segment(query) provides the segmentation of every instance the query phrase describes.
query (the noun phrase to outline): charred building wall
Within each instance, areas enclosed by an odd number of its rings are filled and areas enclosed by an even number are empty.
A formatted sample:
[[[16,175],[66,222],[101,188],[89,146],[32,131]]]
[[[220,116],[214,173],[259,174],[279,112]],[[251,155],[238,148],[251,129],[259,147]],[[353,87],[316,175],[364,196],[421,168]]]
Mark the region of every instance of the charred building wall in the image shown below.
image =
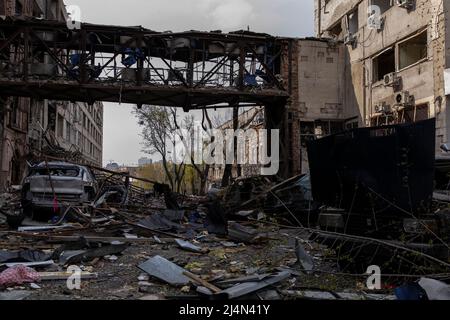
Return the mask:
[[[353,105],[345,102],[346,93],[350,91],[349,84],[345,80],[346,67],[345,62],[347,55],[345,48],[336,41],[326,39],[309,38],[305,39],[288,39],[285,47],[282,70],[283,79],[288,79],[287,85],[290,93],[285,121],[287,125],[282,129],[287,131],[283,142],[289,150],[289,175],[291,176],[308,171],[308,160],[306,148],[307,141],[342,131],[343,129],[357,126],[360,115]]]

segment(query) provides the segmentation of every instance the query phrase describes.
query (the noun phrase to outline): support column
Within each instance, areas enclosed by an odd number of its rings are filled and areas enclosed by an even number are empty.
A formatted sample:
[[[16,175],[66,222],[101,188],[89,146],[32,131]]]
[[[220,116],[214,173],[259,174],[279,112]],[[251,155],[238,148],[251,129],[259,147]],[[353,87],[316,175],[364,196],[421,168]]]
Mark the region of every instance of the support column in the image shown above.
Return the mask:
[[[6,191],[4,189],[4,183],[6,180],[6,175],[5,177],[3,170],[2,172],[3,166],[3,158],[5,155],[5,153],[3,149],[4,143],[4,129],[5,119],[6,111],[5,113],[6,107],[6,97],[0,97],[0,192]]]
[[[230,107],[233,108],[233,129],[235,133],[239,128],[239,101],[235,101],[230,103]],[[226,164],[225,167],[222,179],[222,187],[226,187],[230,184],[232,179],[233,165],[229,164]],[[237,163],[237,138],[235,135],[234,140],[234,164],[237,166],[238,170],[238,177],[240,174],[240,167]]]
[[[287,108],[285,103],[273,103],[275,104],[265,105],[265,126],[268,131],[269,129],[268,138],[268,146],[269,154],[272,154],[271,145],[271,137],[270,130],[275,129],[280,130],[280,148],[279,152],[280,158],[280,168],[277,176],[284,178],[289,178],[292,174],[292,170],[291,159],[289,141],[289,128],[288,121]]]

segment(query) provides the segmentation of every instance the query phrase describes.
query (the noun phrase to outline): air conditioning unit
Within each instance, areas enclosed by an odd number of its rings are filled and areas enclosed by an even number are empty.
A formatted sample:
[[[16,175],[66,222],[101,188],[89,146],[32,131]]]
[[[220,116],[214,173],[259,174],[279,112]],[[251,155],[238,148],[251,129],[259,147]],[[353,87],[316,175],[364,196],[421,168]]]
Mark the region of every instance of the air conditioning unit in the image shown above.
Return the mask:
[[[387,113],[391,112],[391,108],[390,105],[386,104],[386,102],[383,102],[375,106],[374,109],[375,109],[375,113]]]
[[[408,91],[404,91],[397,94],[395,99],[396,105],[405,106],[409,106],[414,105],[415,100],[413,95],[410,95]]]
[[[354,45],[356,43],[357,37],[355,34],[347,33],[344,37],[344,45]]]
[[[414,1],[412,0],[395,0],[397,6],[403,8],[408,9],[412,9],[414,6]]]
[[[394,86],[398,85],[400,79],[399,78],[396,73],[389,73],[384,76],[384,85],[387,86]]]
[[[384,17],[380,17],[377,15],[373,15],[368,18],[368,27],[369,29],[381,31],[384,27],[385,19]]]

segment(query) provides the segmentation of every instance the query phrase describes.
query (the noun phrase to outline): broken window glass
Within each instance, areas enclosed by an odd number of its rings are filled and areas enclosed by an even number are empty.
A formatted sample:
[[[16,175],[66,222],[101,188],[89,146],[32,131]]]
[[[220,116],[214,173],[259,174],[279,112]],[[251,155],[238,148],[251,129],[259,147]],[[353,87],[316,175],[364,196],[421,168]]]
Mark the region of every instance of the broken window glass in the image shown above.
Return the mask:
[[[0,0],[0,15],[5,16],[6,16],[5,0],[4,2],[4,0]]]
[[[395,72],[395,53],[393,49],[391,48],[373,59],[372,61],[373,69],[373,81],[375,82],[380,81],[384,79],[385,75]]]
[[[392,7],[391,0],[371,0],[371,5],[373,6],[377,6],[380,8],[380,12],[378,13],[382,14],[384,13]]]
[[[356,10],[354,11],[348,15],[348,30],[350,34],[355,34],[358,32],[359,28],[359,23],[358,10]]]
[[[402,69],[412,65],[422,60],[427,58],[427,32],[425,31],[417,36],[400,43],[398,47],[399,51],[399,69]]]

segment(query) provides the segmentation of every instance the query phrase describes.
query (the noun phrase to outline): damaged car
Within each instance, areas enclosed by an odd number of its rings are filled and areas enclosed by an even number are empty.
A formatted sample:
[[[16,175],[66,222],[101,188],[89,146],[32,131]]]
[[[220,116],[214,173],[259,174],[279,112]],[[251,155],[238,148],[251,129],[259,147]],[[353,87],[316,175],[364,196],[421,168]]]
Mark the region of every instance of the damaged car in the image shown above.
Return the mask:
[[[95,198],[98,190],[98,186],[94,175],[88,167],[64,162],[44,162],[30,168],[29,172],[22,185],[22,205],[25,215],[35,217],[37,213],[60,213],[68,204],[73,205],[81,205],[85,203],[92,202]]]

